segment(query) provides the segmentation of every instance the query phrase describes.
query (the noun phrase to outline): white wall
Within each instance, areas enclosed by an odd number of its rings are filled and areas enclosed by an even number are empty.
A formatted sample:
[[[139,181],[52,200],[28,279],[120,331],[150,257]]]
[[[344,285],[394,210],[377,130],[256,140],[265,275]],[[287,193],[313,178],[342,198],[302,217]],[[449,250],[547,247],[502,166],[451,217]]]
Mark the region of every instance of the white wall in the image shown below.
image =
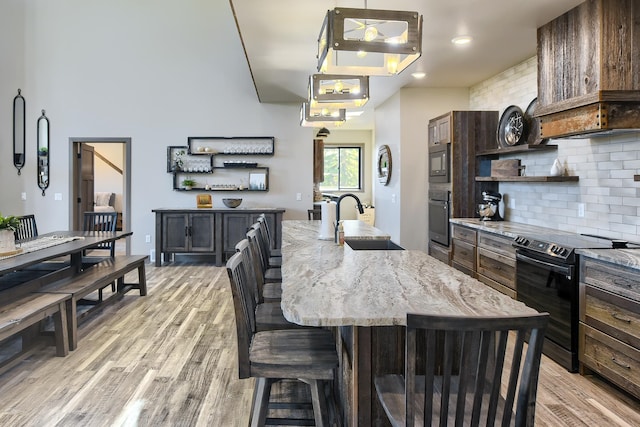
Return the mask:
[[[375,111],[376,148],[385,144],[390,146],[392,154],[392,176],[388,187],[375,182],[376,226],[392,235],[392,239],[408,249],[427,250],[427,204],[428,182],[427,159],[427,126],[430,119],[452,110],[463,110],[468,108],[469,94],[468,89],[448,88],[435,88],[423,89],[403,89]]]
[[[635,132],[622,135],[594,138],[552,140],[548,143],[558,145],[557,152],[511,155],[504,158],[520,158],[528,176],[547,175],[556,157],[566,166],[569,175],[579,175],[579,182],[572,183],[500,183],[500,190],[506,201],[506,220],[582,233],[597,234],[634,241],[640,240],[640,211],[639,184],[632,179],[634,175],[640,173],[640,133]],[[517,105],[525,109],[531,100],[537,96],[537,63],[534,57],[470,89],[470,104],[473,109],[497,109],[502,111],[510,105]],[[578,204],[585,204],[585,217],[578,216]],[[515,208],[509,208],[510,203],[514,204]]]
[[[79,0],[61,0],[54,2],[26,0],[0,2],[0,41],[0,63],[3,67],[0,88],[1,98],[7,106],[20,86],[24,91],[27,108],[27,153],[35,152],[35,124],[41,109],[46,109],[51,125],[51,184],[44,198],[36,185],[35,155],[29,156],[22,176],[18,177],[8,164],[7,148],[11,133],[6,114],[0,114],[0,143],[3,161],[2,176],[7,184],[0,188],[0,211],[6,214],[35,213],[42,232],[68,228],[70,210],[70,137],[130,137],[132,141],[132,252],[148,253],[155,243],[144,243],[145,234],[155,235],[152,209],[162,207],[196,207],[194,194],[172,191],[171,175],[166,172],[166,146],[185,145],[188,136],[275,136],[275,156],[259,159],[260,163],[270,167],[270,191],[266,193],[241,193],[244,207],[268,206],[286,208],[285,218],[306,218],[306,211],[312,203],[312,151],[313,129],[299,127],[299,105],[267,105],[258,102],[228,2],[196,0],[176,2],[171,0],[90,2]],[[221,206],[222,193],[213,193],[214,206]],[[20,191],[27,191],[27,202],[20,202]],[[296,193],[302,193],[303,201],[296,201]],[[56,193],[62,195],[62,201],[53,200]],[[24,22],[20,15],[25,7]]]

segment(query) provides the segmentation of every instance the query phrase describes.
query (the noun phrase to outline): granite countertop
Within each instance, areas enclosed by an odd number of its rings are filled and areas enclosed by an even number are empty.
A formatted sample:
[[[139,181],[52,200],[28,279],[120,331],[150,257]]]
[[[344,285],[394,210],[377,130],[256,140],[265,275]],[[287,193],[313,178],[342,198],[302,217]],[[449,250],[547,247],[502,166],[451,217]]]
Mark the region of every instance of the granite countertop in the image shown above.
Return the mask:
[[[640,248],[634,249],[580,249],[576,250],[576,253],[583,257],[587,257],[611,263],[617,265],[626,267],[640,271]]]
[[[411,250],[401,251],[355,251],[346,246],[338,246],[332,240],[317,240],[320,221],[287,221],[282,222],[283,284],[282,307],[285,317],[290,321],[300,324],[314,326],[366,326],[405,325],[407,312],[454,315],[500,315],[521,314],[534,311],[521,303],[444,264],[422,251]],[[345,221],[345,237],[368,238],[385,234],[381,231],[358,221]],[[353,234],[359,229],[363,235]]]
[[[511,238],[515,238],[519,235],[527,235],[556,234],[576,234],[574,233],[548,228],[526,224],[524,224],[508,221],[482,221],[478,218],[451,218],[450,223],[462,225],[482,231],[484,231],[500,235]]]

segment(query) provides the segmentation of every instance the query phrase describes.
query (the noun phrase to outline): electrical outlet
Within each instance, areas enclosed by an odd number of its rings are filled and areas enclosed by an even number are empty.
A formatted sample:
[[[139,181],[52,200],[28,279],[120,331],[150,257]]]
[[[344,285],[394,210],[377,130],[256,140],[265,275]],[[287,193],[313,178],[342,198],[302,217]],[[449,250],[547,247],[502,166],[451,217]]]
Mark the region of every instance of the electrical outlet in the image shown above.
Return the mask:
[[[396,194],[392,194],[391,197],[391,203],[396,203]]]
[[[145,241],[146,243],[150,243],[151,241],[151,237],[150,235],[146,235],[145,237]]]
[[[585,204],[583,203],[579,203],[578,206],[578,217],[584,217],[585,215]]]
[[[301,201],[302,199],[302,194],[300,193],[296,193],[296,199],[297,201]]]
[[[25,201],[27,200],[27,196],[26,192],[22,192],[21,195],[21,200]]]
[[[515,209],[516,207],[516,202],[515,198],[509,198],[509,208],[511,209]]]

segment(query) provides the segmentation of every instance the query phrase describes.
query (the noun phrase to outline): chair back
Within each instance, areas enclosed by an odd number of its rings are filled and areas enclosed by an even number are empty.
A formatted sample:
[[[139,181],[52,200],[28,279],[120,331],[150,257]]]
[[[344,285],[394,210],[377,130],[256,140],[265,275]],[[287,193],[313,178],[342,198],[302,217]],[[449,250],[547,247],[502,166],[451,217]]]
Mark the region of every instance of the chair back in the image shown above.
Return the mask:
[[[265,252],[265,248],[263,242],[260,231],[260,227],[258,223],[254,223],[247,232],[246,235],[250,245],[253,251],[254,256],[258,257],[259,265],[260,269],[263,274],[267,269],[269,265],[269,260],[268,253]]]
[[[258,304],[263,302],[261,295],[263,283],[259,284],[258,281],[258,274],[262,281],[262,274],[259,270],[259,265],[256,265],[257,260],[253,259],[255,258],[248,239],[246,238],[237,243],[235,247],[236,251],[242,254],[244,268],[245,268],[247,279],[255,304]]]
[[[251,294],[246,284],[247,279],[243,256],[241,252],[237,252],[231,256],[227,262],[226,267],[231,287],[235,317],[237,340],[238,363],[239,371],[239,378],[249,378],[251,370],[250,368],[249,351],[252,337],[255,331],[255,309]]]
[[[257,221],[260,225],[269,249],[273,247],[274,241],[268,222],[266,215],[263,213],[258,216]]]
[[[487,318],[482,317],[431,316],[415,314],[407,314],[405,385],[406,395],[405,406],[407,425],[414,425],[416,415],[427,421],[424,425],[434,424],[475,426],[480,425],[533,426],[538,379],[543,339],[549,316],[544,313],[534,315]],[[452,362],[457,351],[459,355],[457,363]],[[528,336],[528,346],[523,345]],[[423,345],[423,351],[416,350]],[[507,357],[507,347],[511,356]]]
[[[90,211],[84,212],[83,223],[83,231],[94,231],[115,232],[117,223],[117,212],[97,212]],[[91,249],[100,249],[109,250],[112,258],[115,254],[115,245],[113,241],[98,245]]]
[[[35,217],[33,214],[18,217],[20,224],[19,228],[14,232],[16,243],[21,243],[27,240],[38,236],[37,227]]]

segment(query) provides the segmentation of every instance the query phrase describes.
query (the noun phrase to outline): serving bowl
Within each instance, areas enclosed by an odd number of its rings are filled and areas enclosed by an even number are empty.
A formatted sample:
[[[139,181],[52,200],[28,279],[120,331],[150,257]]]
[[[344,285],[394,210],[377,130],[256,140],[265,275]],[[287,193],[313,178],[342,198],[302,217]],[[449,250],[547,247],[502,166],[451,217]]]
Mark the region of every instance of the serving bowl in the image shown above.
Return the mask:
[[[235,208],[239,206],[242,202],[242,198],[223,198],[222,200],[224,205],[227,207],[231,208]]]

